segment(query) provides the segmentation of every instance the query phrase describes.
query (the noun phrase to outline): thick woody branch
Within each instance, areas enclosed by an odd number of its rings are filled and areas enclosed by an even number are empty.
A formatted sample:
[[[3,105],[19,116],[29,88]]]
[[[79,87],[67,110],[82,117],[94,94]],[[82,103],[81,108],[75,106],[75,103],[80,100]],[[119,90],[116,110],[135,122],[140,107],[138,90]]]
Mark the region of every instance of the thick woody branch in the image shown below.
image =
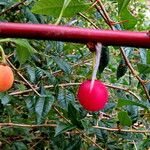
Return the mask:
[[[141,32],[121,31],[103,30],[95,29],[81,28],[77,27],[61,26],[42,24],[32,24],[12,23],[0,23],[0,37],[3,38],[24,38],[33,39],[52,40],[69,42],[82,43],[86,44],[90,41],[95,43],[99,42],[103,44],[104,45],[123,46],[127,46],[140,47],[150,48],[150,37],[148,33],[149,32]]]

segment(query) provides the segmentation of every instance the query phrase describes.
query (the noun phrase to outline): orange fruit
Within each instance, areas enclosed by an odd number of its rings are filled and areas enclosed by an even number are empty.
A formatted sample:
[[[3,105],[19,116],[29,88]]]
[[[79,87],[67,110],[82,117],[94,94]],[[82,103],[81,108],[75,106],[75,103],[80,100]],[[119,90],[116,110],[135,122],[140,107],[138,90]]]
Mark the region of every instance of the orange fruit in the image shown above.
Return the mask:
[[[8,65],[4,64],[0,64],[0,92],[4,92],[8,90],[12,87],[14,80],[14,75],[12,70]]]

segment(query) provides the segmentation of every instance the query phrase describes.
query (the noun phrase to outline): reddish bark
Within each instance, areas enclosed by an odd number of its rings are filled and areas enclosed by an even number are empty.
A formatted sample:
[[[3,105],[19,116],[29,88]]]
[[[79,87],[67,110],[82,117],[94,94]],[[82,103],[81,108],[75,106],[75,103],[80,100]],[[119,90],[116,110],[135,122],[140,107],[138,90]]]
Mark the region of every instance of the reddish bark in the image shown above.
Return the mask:
[[[102,30],[95,29],[81,28],[76,27],[60,26],[53,25],[39,24],[32,24],[12,23],[0,23],[0,37],[3,38],[9,38],[7,37],[16,38],[22,38],[35,39],[48,40],[63,41],[67,42],[84,43],[92,42],[95,43],[100,42],[104,45],[123,46],[141,47],[146,48],[150,48],[150,37],[148,33],[149,32],[142,32],[122,31]]]

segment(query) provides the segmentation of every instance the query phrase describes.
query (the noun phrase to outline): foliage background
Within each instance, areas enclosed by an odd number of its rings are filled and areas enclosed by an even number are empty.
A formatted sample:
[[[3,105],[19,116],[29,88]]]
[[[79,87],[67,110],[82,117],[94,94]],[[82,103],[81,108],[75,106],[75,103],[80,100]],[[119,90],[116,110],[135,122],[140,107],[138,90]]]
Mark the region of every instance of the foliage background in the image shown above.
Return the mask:
[[[85,45],[52,41],[17,39],[0,39],[1,44],[7,57],[7,61],[14,71],[15,77],[15,82],[11,90],[4,93],[0,93],[0,149],[9,150],[9,149],[20,150],[32,149],[43,150],[53,150],[72,150],[76,149],[89,150],[105,149],[110,150],[120,150],[124,149],[147,150],[150,148],[150,122],[149,107],[150,98],[148,97],[150,93],[150,51],[147,49],[139,48],[121,47],[123,48],[109,46],[103,50],[103,55],[97,78],[103,81],[109,87],[109,102],[103,111],[93,113],[88,112],[81,107],[76,99],[76,94],[79,84],[85,80],[91,78],[93,54],[88,49]],[[93,28],[109,29],[120,30],[146,31],[150,30],[150,18],[144,13],[150,10],[147,1],[141,0],[137,1],[131,0],[105,0],[98,2],[93,5],[94,1],[74,0],[61,0],[57,1],[53,0],[41,0],[37,1],[31,0],[26,0],[22,1],[16,0],[0,0],[0,20],[3,22],[15,22],[45,24],[45,23],[66,25]]]

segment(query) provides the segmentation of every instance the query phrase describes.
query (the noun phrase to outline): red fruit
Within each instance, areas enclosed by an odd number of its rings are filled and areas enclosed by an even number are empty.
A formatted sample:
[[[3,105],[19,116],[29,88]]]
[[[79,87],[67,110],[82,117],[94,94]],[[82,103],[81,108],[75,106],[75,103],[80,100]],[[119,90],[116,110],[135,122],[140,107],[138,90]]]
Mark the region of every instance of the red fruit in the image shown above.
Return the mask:
[[[108,100],[108,92],[106,87],[101,81],[97,80],[95,80],[94,84],[93,89],[90,90],[91,80],[87,80],[83,82],[79,87],[77,95],[77,98],[82,106],[87,110],[92,111],[98,111],[104,108]]]
[[[0,64],[0,92],[2,92],[6,91],[12,87],[14,80],[14,76],[12,70],[9,66],[4,64]]]

